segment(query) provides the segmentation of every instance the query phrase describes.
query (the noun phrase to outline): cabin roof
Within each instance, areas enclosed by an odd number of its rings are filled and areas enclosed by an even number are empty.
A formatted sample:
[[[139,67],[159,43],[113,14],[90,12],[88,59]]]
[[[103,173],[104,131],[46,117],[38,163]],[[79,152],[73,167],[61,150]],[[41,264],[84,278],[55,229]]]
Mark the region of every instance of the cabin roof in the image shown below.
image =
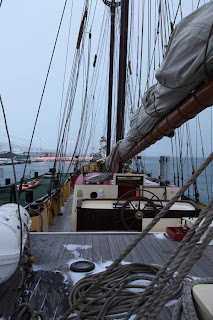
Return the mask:
[[[91,179],[96,178],[98,179],[102,175],[104,174],[100,172],[91,172],[93,173],[82,174],[78,177],[75,183],[77,185],[86,185],[88,180]],[[105,185],[113,185],[113,179],[111,178],[104,181],[103,182],[101,178],[100,178],[101,180],[100,184]],[[98,183],[94,181],[94,184],[96,184]]]

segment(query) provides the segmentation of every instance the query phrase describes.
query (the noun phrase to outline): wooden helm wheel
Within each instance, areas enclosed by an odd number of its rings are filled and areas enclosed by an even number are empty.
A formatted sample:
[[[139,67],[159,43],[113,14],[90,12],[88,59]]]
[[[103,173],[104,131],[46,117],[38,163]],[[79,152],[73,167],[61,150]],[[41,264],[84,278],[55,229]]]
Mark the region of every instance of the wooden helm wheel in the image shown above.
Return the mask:
[[[141,221],[144,217],[148,217],[152,215],[156,216],[158,212],[157,208],[153,201],[152,200],[142,196],[137,196],[135,197],[129,198],[123,205],[120,212],[120,217],[123,227],[128,230],[134,230],[141,231],[142,227],[142,221]],[[143,208],[141,208],[141,202],[145,202]]]

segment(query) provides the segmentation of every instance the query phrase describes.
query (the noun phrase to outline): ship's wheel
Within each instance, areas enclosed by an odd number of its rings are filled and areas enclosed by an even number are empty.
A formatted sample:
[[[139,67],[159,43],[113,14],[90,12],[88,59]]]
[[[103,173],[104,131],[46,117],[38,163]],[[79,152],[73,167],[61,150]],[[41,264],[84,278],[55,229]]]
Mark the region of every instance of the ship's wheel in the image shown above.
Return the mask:
[[[114,220],[116,227],[116,229],[121,230],[125,229],[123,230],[142,231],[142,219],[145,218],[153,217],[157,215],[159,211],[159,206],[163,207],[161,200],[157,196],[151,192],[153,195],[151,199],[140,195],[128,198],[128,193],[133,192],[131,190],[118,199],[118,200],[114,207]],[[153,197],[156,197],[158,202],[161,203],[157,207],[153,201]]]

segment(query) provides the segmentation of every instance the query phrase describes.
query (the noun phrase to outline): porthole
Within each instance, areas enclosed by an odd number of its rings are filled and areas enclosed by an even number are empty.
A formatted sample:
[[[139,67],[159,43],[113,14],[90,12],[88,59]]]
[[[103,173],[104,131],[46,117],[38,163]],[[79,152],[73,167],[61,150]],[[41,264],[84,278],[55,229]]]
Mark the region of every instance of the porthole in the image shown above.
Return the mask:
[[[97,192],[91,192],[90,197],[90,198],[94,199],[97,198],[98,195]]]

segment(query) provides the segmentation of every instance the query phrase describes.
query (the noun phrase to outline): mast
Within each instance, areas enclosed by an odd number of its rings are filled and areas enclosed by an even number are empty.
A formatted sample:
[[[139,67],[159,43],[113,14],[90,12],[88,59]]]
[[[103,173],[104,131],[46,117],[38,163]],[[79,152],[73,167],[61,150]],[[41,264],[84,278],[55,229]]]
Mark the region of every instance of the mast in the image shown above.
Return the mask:
[[[126,70],[127,48],[128,26],[129,0],[121,0],[121,24],[120,43],[120,47],[119,68],[119,79],[118,88],[117,109],[117,121],[116,138],[116,142],[119,140],[123,139],[124,135],[124,122],[125,100],[125,94],[126,74]]]
[[[111,127],[112,109],[112,100],[113,80],[113,69],[114,51],[114,47],[115,23],[114,25],[115,17],[115,11],[116,7],[120,5],[120,1],[115,2],[115,0],[108,1],[104,0],[103,1],[106,5],[110,7],[111,21],[111,28],[110,47],[110,57],[109,76],[109,80],[108,99],[108,113],[107,132],[107,155],[111,154],[110,153],[111,132]]]

